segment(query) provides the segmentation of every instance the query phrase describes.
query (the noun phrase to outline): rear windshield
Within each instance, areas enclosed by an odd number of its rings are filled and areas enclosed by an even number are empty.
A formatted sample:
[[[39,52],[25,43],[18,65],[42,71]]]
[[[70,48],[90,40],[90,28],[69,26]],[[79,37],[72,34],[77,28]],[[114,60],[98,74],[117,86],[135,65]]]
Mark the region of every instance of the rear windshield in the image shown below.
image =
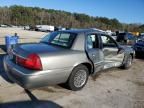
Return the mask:
[[[60,46],[61,47],[70,48],[71,47],[74,40],[77,34],[73,33],[63,32],[58,31],[60,32],[55,32],[51,33],[43,38],[41,41],[42,42],[47,43],[53,45]]]

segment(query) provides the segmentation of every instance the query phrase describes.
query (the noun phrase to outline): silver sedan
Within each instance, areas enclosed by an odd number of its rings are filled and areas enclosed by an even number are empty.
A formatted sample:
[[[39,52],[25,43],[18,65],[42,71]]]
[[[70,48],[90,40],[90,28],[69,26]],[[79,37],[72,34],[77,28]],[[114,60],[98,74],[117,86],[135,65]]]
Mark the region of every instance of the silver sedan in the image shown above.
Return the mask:
[[[133,49],[120,46],[115,40],[103,32],[101,31],[89,29],[82,30],[72,30],[60,31],[54,32],[46,36],[38,43],[24,44],[15,46],[8,55],[4,57],[4,62],[3,60],[5,71],[10,79],[18,84],[24,88],[28,89],[51,85],[56,84],[64,83],[72,90],[79,90],[84,87],[87,82],[89,75],[95,75],[98,71],[109,68],[114,67],[119,67],[128,68],[131,66],[133,57]]]

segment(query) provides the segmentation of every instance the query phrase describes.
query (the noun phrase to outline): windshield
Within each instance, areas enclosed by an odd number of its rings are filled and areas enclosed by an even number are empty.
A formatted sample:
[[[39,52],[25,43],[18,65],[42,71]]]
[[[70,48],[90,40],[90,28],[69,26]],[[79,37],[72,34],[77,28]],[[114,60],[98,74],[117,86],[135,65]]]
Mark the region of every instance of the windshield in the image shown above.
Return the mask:
[[[62,47],[70,48],[71,47],[74,40],[76,36],[76,34],[74,33],[62,32],[58,31],[60,32],[54,32],[44,37],[41,41],[42,42],[54,45]]]

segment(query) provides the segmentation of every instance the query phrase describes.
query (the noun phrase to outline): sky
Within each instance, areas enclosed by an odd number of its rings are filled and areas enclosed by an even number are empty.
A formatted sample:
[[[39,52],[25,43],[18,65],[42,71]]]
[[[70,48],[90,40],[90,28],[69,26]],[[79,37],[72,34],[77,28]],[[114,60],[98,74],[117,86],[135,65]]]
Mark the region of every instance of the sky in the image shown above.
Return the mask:
[[[119,20],[120,22],[125,23],[140,23],[144,24],[144,0],[0,0],[0,6],[5,6],[18,5],[35,7],[39,7],[49,9],[62,10],[70,12],[84,13],[89,15],[91,16],[95,16],[111,18],[115,18]]]

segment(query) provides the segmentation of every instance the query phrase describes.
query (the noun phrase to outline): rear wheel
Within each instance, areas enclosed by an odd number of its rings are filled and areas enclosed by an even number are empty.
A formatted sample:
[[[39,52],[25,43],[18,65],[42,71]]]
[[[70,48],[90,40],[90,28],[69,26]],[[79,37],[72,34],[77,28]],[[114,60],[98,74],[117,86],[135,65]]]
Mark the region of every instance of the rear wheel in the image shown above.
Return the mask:
[[[89,74],[87,67],[83,65],[78,65],[80,66],[75,67],[72,72],[68,80],[67,84],[69,89],[74,90],[72,91],[76,91],[81,89],[86,85],[88,78],[88,74],[89,76],[88,72]]]

